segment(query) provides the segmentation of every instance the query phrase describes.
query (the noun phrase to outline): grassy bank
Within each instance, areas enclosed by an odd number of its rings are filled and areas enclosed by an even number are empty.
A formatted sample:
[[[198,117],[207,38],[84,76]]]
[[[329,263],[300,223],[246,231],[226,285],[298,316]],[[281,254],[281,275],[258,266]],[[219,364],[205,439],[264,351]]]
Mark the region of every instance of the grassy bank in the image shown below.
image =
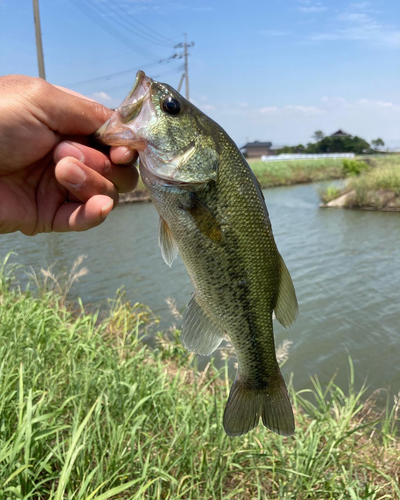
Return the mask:
[[[250,160],[249,164],[260,183],[263,188],[320,181],[326,180],[343,178],[342,167],[342,159],[328,159],[318,160],[292,160],[288,161],[264,162],[257,160]]]
[[[283,438],[261,428],[241,438],[227,438],[222,427],[222,415],[230,384],[226,368],[215,370],[211,359],[204,372],[194,370],[194,357],[182,349],[176,329],[171,334],[172,340],[159,335],[159,348],[151,349],[140,341],[153,318],[144,306],[124,304],[121,300],[112,301],[110,314],[100,321],[97,315],[87,314],[78,303],[65,307],[62,296],[51,290],[33,294],[10,288],[10,276],[3,270],[0,279],[0,499],[103,499],[107,498],[146,499],[318,499],[399,498],[400,442],[396,434],[398,402],[393,410],[380,413],[374,407],[373,398],[363,402],[363,393],[354,391],[351,377],[348,391],[344,392],[332,382],[323,388],[316,379],[312,393],[290,390],[296,417],[297,430],[292,438]]]
[[[266,188],[280,186],[329,180],[340,179],[344,177],[343,170],[343,159],[327,159],[317,160],[306,160],[280,161],[267,163],[260,160],[248,160],[249,164],[254,172],[262,187]],[[357,160],[367,160],[371,165],[376,166],[387,165],[400,166],[400,155],[376,155],[365,157],[356,157]],[[121,202],[129,203],[137,201],[149,201],[150,199],[140,178],[137,188],[134,192],[121,195]]]
[[[327,206],[342,206],[348,208],[356,208],[376,210],[400,211],[400,164],[390,159],[389,157],[374,168],[369,169],[358,176],[349,178],[344,189],[339,190],[331,185],[321,193],[321,198],[324,203],[332,202]],[[334,200],[341,197],[337,202]]]
[[[325,159],[323,160],[311,160],[283,161],[267,163],[260,160],[248,160],[249,164],[260,183],[263,188],[302,183],[321,181],[325,180],[338,179],[343,177],[342,166],[342,160],[338,159]],[[141,179],[140,179],[136,190],[121,196],[119,200],[123,203],[127,203],[139,201],[148,201],[150,200],[145,187]]]
[[[344,177],[342,159],[331,159],[330,158],[317,160],[297,160],[273,162],[268,163],[257,160],[250,160],[249,163],[260,183],[265,188],[277,186],[305,183],[339,179]],[[357,160],[366,161],[372,166],[379,167],[385,165],[400,166],[400,155],[375,155],[371,156],[361,156],[354,158]]]

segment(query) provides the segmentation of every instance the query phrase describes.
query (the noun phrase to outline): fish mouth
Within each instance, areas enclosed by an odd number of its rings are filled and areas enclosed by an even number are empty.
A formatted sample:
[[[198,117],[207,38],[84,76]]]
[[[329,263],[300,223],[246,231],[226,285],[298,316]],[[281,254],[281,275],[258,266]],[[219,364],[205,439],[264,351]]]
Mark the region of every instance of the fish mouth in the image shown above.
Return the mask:
[[[143,149],[143,141],[138,136],[136,132],[141,125],[132,123],[140,114],[144,104],[148,97],[149,97],[153,80],[146,76],[143,71],[138,71],[136,77],[135,82],[131,90],[120,106],[116,109],[114,113],[94,134],[95,139],[100,143],[111,146],[126,146],[133,149]]]

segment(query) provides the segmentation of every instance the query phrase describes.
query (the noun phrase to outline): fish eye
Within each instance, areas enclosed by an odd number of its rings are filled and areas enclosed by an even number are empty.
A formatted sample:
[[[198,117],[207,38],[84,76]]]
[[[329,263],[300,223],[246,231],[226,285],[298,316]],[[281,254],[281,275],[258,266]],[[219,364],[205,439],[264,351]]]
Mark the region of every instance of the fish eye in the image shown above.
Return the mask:
[[[162,107],[165,112],[171,115],[178,115],[181,109],[181,105],[180,102],[176,99],[170,96],[167,96],[162,102]]]

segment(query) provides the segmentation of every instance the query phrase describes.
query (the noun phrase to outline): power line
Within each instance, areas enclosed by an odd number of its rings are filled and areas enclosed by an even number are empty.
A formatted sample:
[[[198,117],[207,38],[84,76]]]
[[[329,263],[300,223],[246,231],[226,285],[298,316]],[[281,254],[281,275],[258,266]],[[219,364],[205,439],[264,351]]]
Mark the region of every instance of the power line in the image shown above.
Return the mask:
[[[85,0],[92,5],[93,8],[100,11],[103,15],[107,16],[107,20],[115,23],[118,29],[122,28],[129,32],[130,35],[135,34],[135,30],[139,33],[141,38],[151,43],[165,47],[171,47],[172,42],[167,45],[162,41],[155,40],[153,35],[153,38],[141,28],[137,29],[138,28],[133,29],[131,24],[124,18],[120,15],[120,9],[117,4],[117,11],[105,3],[95,3],[91,0]],[[116,19],[112,18],[113,15]]]
[[[140,32],[144,33],[144,30],[147,30],[150,34],[159,38],[160,42],[167,43],[168,45],[166,46],[170,47],[174,42],[166,37],[158,33],[154,30],[146,25],[141,21],[139,22],[130,12],[125,9],[120,5],[119,5],[113,0],[109,0],[110,3],[116,6],[118,10],[123,12],[124,13],[135,23],[141,27]]]
[[[118,22],[113,19],[109,17],[109,14],[101,2],[96,3],[92,0],[83,0],[85,4],[86,3],[90,4],[95,11],[97,10],[106,16],[106,20],[105,21],[108,25],[107,21],[109,18],[112,22],[116,23],[118,28],[119,28],[119,26]],[[140,47],[142,51],[147,52],[147,54],[150,54],[152,59],[157,58],[157,56],[140,45],[136,43],[136,46]],[[113,31],[116,28],[112,27]],[[129,29],[130,35],[132,34],[130,30]],[[103,20],[105,19],[101,17],[102,21]],[[119,34],[120,34],[118,30],[117,30]]]
[[[108,25],[104,23],[102,18],[98,16],[98,15],[92,8],[90,12],[94,12],[94,18],[92,13],[88,13],[86,9],[83,6],[81,1],[77,0],[69,0],[92,21],[108,33],[113,37],[122,43],[127,46],[133,51],[141,54],[141,55],[145,54],[155,60],[156,56],[136,43],[133,42],[128,38],[111,27],[111,30]]]
[[[69,87],[76,86],[103,81],[109,80],[113,78],[131,73],[139,71],[137,67],[133,68],[119,72],[113,73],[99,77],[68,84],[67,86]],[[159,62],[154,62],[156,63],[151,63],[146,65],[142,65],[141,68],[145,68],[155,66],[161,63]]]

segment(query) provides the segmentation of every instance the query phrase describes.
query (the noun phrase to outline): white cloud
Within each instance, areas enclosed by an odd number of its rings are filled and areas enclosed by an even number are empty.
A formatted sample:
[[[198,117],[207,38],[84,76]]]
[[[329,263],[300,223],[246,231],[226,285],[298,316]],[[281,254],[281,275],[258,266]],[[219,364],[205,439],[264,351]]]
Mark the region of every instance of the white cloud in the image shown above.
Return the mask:
[[[118,107],[121,103],[121,99],[119,98],[114,98],[110,96],[110,95],[103,91],[98,91],[88,95],[88,97],[110,108],[114,108]]]
[[[325,111],[319,108],[312,106],[292,105],[287,105],[284,107],[288,110],[300,113],[301,114],[308,116],[318,115],[319,114],[323,114]]]
[[[259,110],[259,112],[262,114],[268,114],[275,113],[279,110],[278,109],[277,107],[264,107]]]
[[[321,2],[316,2],[309,0],[298,0],[298,3],[302,4],[302,6],[299,6],[298,9],[300,12],[307,13],[316,13],[326,11],[328,8]]]
[[[348,8],[334,19],[329,28],[323,31],[311,34],[309,38],[314,41],[331,41],[346,40],[361,41],[383,46],[396,48],[400,48],[400,28],[378,21],[376,12],[371,10],[369,1],[350,4]]]
[[[248,107],[248,103],[246,102],[238,102],[237,104],[239,107],[246,108]]]
[[[313,13],[322,12],[327,10],[327,7],[320,5],[313,5],[315,6],[311,6],[299,7],[298,10],[305,13]]]
[[[112,99],[106,92],[102,91],[98,92],[96,92],[91,95],[90,97],[95,100],[99,102],[108,102],[112,100]]]
[[[361,99],[357,101],[356,105],[357,105],[364,108],[374,108],[380,110],[394,111],[395,113],[399,113],[400,111],[400,106],[390,102],[380,101],[382,100],[375,101],[367,99]]]
[[[346,107],[351,107],[351,106],[344,98],[340,97],[328,97],[326,96],[321,99],[322,106],[329,108]]]
[[[324,110],[314,106],[292,105],[286,105],[280,108],[275,106],[259,108],[259,113],[262,114],[273,115],[279,113],[286,116],[291,115],[301,115],[310,116],[322,114],[325,112]]]
[[[400,97],[398,101],[381,98],[363,98],[348,100],[340,96],[331,96],[327,95],[313,102],[277,105],[270,101],[270,106],[258,108],[251,106],[244,108],[238,106],[228,107],[219,106],[212,114],[213,118],[224,127],[231,136],[240,143],[244,143],[247,136],[250,140],[257,139],[264,141],[271,141],[275,144],[294,144],[310,142],[313,134],[316,130],[322,130],[326,134],[330,134],[341,128],[351,134],[357,135],[369,141],[381,136],[385,142],[391,146],[400,145]]]
[[[203,104],[205,105],[201,105],[201,109],[208,111],[209,110],[214,110],[216,109],[215,106],[207,104]]]

